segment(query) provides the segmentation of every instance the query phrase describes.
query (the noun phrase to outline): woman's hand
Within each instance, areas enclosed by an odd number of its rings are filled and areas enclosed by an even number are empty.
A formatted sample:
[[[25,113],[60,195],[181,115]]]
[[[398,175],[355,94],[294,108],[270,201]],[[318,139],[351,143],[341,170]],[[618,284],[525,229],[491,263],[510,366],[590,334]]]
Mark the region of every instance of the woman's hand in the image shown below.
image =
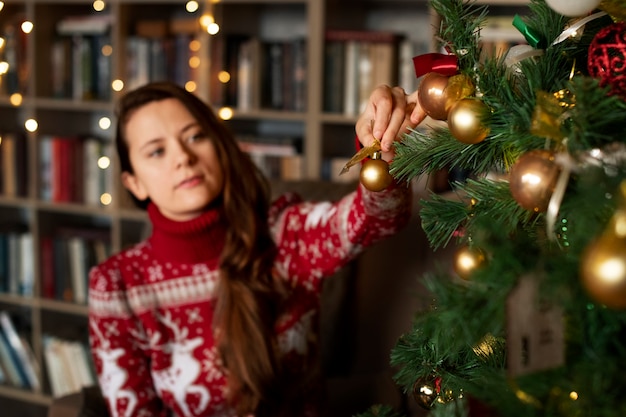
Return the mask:
[[[416,91],[409,95],[400,87],[390,87],[386,85],[381,85],[374,90],[370,96],[367,106],[356,122],[355,130],[358,137],[363,146],[370,146],[376,137],[380,141],[384,159],[390,161],[393,156],[393,142],[401,139],[403,133],[407,133],[409,128],[414,128],[423,121],[426,115],[419,105]]]

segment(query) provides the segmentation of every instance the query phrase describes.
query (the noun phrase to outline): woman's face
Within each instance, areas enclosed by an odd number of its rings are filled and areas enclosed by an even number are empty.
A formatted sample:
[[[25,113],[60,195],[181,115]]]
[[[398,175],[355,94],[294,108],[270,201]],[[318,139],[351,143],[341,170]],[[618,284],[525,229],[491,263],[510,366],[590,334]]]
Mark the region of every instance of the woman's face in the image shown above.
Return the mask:
[[[224,182],[223,173],[212,141],[201,128],[197,121],[179,100],[172,98],[149,103],[133,112],[125,127],[125,134],[129,151],[129,157],[134,173],[122,172],[123,185],[140,200],[150,199],[159,209],[163,215],[173,220],[184,221],[197,217],[214,200],[222,193]]]

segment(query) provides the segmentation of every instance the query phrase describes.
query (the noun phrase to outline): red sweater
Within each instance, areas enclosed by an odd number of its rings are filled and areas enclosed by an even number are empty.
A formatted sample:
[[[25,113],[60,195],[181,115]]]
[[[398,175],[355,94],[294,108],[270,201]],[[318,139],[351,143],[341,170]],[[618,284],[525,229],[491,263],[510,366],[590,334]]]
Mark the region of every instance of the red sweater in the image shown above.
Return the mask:
[[[212,326],[215,287],[218,280],[218,262],[226,226],[217,211],[209,211],[197,218],[186,222],[175,222],[164,217],[152,204],[147,211],[153,226],[152,235],[145,241],[125,250],[92,269],[90,273],[89,316],[91,347],[102,392],[107,399],[112,416],[166,416],[171,409],[178,416],[209,416],[232,417],[236,414],[225,401],[226,377],[218,356]],[[271,232],[278,249],[274,268],[293,290],[289,306],[275,327],[283,358],[302,356],[311,349],[317,349],[319,302],[323,279],[331,275],[361,252],[363,248],[393,234],[409,221],[412,195],[407,187],[393,186],[381,193],[373,193],[359,186],[358,190],[335,202],[303,202],[293,194],[284,195],[272,204],[269,216]]]

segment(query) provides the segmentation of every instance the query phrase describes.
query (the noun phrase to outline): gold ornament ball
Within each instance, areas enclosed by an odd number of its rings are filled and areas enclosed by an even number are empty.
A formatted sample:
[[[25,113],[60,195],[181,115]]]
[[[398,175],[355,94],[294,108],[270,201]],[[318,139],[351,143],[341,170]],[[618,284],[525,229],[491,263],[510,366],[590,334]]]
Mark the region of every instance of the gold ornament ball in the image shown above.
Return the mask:
[[[626,309],[626,238],[612,234],[601,237],[588,245],[581,256],[580,267],[580,276],[583,286],[592,299],[613,309]]]
[[[465,280],[469,280],[473,272],[475,271],[483,265],[485,261],[485,256],[483,251],[476,247],[471,247],[468,245],[464,245],[455,252],[453,268],[459,277]]]
[[[513,197],[521,207],[538,212],[542,212],[546,211],[560,172],[560,167],[556,164],[554,153],[548,150],[539,149],[530,151],[522,155],[515,163],[512,167],[509,176],[509,183],[510,191]]]
[[[448,113],[448,127],[453,136],[462,143],[473,144],[479,143],[485,139],[489,132],[489,128],[484,125],[484,119],[489,113],[488,107],[480,100],[469,98],[464,98],[453,104]]]
[[[387,162],[380,158],[379,153],[375,153],[371,159],[364,162],[360,172],[360,181],[368,190],[377,192],[383,190],[389,186],[392,181],[392,177],[389,172],[389,166]]]
[[[435,377],[430,376],[428,377],[419,378],[414,384],[413,387],[413,397],[418,405],[427,410],[430,410],[437,399],[439,394],[437,385]]]
[[[445,121],[448,116],[448,98],[446,92],[446,88],[448,84],[449,77],[435,72],[430,72],[423,77],[418,87],[418,99],[420,106],[428,116],[436,120],[440,120]]]

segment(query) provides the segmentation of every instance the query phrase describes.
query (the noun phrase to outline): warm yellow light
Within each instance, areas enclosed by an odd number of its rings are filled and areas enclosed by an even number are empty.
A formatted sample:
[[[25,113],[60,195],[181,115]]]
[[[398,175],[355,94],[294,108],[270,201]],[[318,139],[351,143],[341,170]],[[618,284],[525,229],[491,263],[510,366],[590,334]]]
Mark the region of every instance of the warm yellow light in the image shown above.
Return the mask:
[[[124,86],[124,82],[122,80],[118,79],[114,80],[113,80],[111,85],[113,90],[118,92],[123,90]]]
[[[24,21],[21,25],[21,29],[24,33],[28,34],[32,32],[34,26],[32,22],[28,21]]]
[[[233,116],[234,112],[233,112],[232,108],[226,107],[221,107],[218,112],[218,116],[223,120],[230,120]]]
[[[101,117],[98,122],[100,129],[104,130],[108,130],[111,126],[112,123],[110,118],[105,116],[106,117]]]
[[[95,0],[92,5],[93,9],[98,12],[103,11],[105,8],[105,2],[102,0]]]
[[[19,106],[22,104],[23,100],[23,96],[19,93],[15,93],[11,95],[9,99],[10,103],[14,106]]]
[[[575,401],[576,400],[578,399],[578,393],[574,391],[571,391],[569,395],[571,399]]]
[[[218,24],[216,23],[212,23],[207,26],[207,31],[210,35],[214,35],[218,33],[220,28]]]
[[[0,49],[2,49],[3,48],[5,44],[5,40],[4,38],[0,36]]]
[[[208,28],[209,25],[214,23],[215,21],[213,15],[209,14],[204,14],[200,17],[199,21],[202,26],[206,28]]]
[[[102,205],[110,205],[112,201],[112,197],[110,193],[103,193],[100,197],[100,201]]]
[[[217,76],[219,81],[224,84],[230,81],[231,77],[229,72],[225,71],[220,71]]]
[[[193,56],[189,59],[188,63],[189,67],[193,69],[195,69],[199,67],[200,65],[200,58],[197,56]]]
[[[185,7],[187,11],[187,12],[192,13],[196,12],[199,8],[199,6],[198,2],[194,0],[191,0],[187,2]]]
[[[110,165],[111,162],[109,157],[106,156],[102,156],[97,160],[97,164],[100,169],[107,169]]]
[[[196,91],[197,87],[197,86],[196,82],[192,81],[187,81],[185,84],[185,89],[190,92],[192,92]]]
[[[111,56],[113,52],[113,49],[111,45],[107,44],[105,45],[103,45],[101,49],[101,52],[103,56]]]
[[[9,64],[5,61],[0,61],[0,75],[2,75],[7,73],[9,68]]]
[[[189,50],[192,51],[196,52],[200,50],[201,46],[201,42],[198,40],[191,40],[189,44]]]
[[[28,119],[27,121],[26,119],[25,126],[26,130],[30,132],[34,132],[37,131],[38,127],[38,122],[34,119]]]
[[[0,10],[2,10],[4,6],[4,2],[2,1],[0,1]]]

